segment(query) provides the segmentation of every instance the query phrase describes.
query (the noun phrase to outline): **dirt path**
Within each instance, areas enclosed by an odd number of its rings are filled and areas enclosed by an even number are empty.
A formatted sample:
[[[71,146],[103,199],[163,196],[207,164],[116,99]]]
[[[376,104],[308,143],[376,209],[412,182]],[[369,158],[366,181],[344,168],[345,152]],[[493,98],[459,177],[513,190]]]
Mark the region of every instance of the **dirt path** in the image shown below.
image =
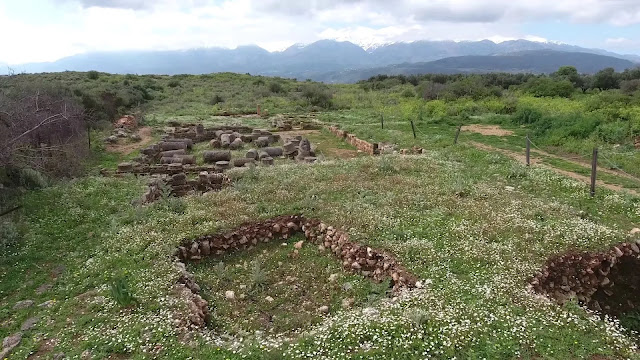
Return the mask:
[[[119,153],[123,155],[127,155],[143,147],[148,144],[152,141],[152,127],[143,127],[138,129],[137,134],[141,137],[141,141],[125,144],[114,144],[106,146],[106,151]]]
[[[484,135],[495,136],[508,136],[513,135],[513,131],[503,129],[499,126],[495,125],[490,125],[472,124],[470,125],[462,126],[460,130],[477,133]]]
[[[541,163],[541,159],[535,156],[536,153],[540,153],[545,156],[549,156],[563,160],[570,161],[564,158],[542,152],[534,151],[533,150],[530,159],[532,165],[537,165],[560,174],[588,184],[591,183],[590,177],[582,175],[569,171],[561,169],[545,164]],[[492,146],[472,141],[467,142],[478,149],[490,152],[498,152],[510,157],[524,164],[526,163],[526,157],[524,154],[494,147]],[[596,180],[597,185],[614,191],[625,191],[636,195],[640,195],[640,193],[634,190],[622,187],[622,186],[606,183],[600,180]],[[604,171],[608,169],[598,169],[611,174],[611,171]],[[619,173],[613,172],[614,175],[619,176]],[[571,162],[574,163],[583,166],[578,162]],[[632,179],[639,180],[632,177]]]

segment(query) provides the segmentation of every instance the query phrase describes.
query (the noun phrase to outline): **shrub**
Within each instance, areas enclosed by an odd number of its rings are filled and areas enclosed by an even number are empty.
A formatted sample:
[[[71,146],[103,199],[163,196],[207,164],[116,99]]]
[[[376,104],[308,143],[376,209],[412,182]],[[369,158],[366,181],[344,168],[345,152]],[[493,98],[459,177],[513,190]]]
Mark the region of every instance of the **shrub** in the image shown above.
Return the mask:
[[[214,95],[210,103],[212,105],[214,105],[225,102],[224,101],[224,100],[219,94],[215,94],[217,95]]]
[[[13,222],[4,220],[6,221],[0,221],[0,251],[9,248],[18,244],[22,237],[17,227]]]
[[[328,87],[318,84],[307,84],[302,89],[302,96],[308,101],[310,105],[315,106],[326,109],[330,109],[332,106],[331,98],[332,100],[332,94]]]
[[[92,80],[96,80],[98,79],[100,75],[98,71],[96,71],[92,70],[87,72],[87,77]]]
[[[524,86],[525,90],[537,97],[570,97],[575,90],[572,83],[568,80],[555,80],[551,78],[543,77],[538,78],[531,78]]]
[[[406,98],[412,98],[416,96],[414,91],[411,89],[408,88],[404,90],[401,95]]]
[[[532,124],[538,122],[542,117],[542,113],[536,109],[525,107],[521,108],[518,108],[516,112],[513,116],[514,123],[522,125],[523,124]]]
[[[625,122],[614,122],[602,124],[596,128],[595,134],[602,140],[608,143],[623,143],[630,136],[629,129],[629,124]]]
[[[284,89],[281,83],[277,82],[271,82],[269,85],[269,91],[276,94],[284,92]]]
[[[172,88],[174,88],[180,86],[180,82],[179,81],[174,79],[174,80],[169,81],[169,83],[167,85]]]

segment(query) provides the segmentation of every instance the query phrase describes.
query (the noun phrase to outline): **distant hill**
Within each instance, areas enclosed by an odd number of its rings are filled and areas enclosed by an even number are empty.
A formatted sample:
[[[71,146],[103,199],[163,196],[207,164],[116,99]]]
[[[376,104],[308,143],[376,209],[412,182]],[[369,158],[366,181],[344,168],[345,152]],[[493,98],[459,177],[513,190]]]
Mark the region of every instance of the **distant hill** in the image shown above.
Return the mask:
[[[233,72],[337,82],[347,82],[359,80],[364,74],[428,72],[431,68],[438,72],[470,72],[485,71],[548,72],[553,63],[573,64],[586,72],[594,72],[599,65],[612,66],[616,68],[633,66],[632,59],[640,61],[640,57],[615,54],[597,49],[587,49],[565,44],[546,43],[518,40],[495,43],[488,40],[459,42],[449,41],[423,41],[389,44],[366,50],[352,43],[329,40],[322,40],[308,45],[295,45],[281,52],[269,52],[257,46],[242,46],[235,49],[213,48],[172,51],[133,51],[88,53],[64,58],[54,62],[17,65],[10,65],[15,72],[38,72],[81,71],[95,70],[112,73],[155,74],[196,74],[220,72]],[[535,64],[522,58],[522,51],[548,51],[537,54],[528,53],[545,64]],[[578,53],[604,57],[598,58],[566,55]],[[0,67],[0,75],[8,70]],[[340,79],[339,74],[343,74],[349,78]],[[498,57],[507,54],[505,59]],[[440,63],[436,61],[447,59]]]
[[[609,56],[578,52],[569,52],[546,50],[534,50],[532,51],[522,51],[509,54],[486,56],[467,56],[451,57],[430,62],[416,63],[407,63],[367,69],[345,71],[325,74],[318,79],[325,82],[342,83],[349,83],[367,79],[378,74],[397,75],[406,75],[432,73],[454,74],[459,73],[488,73],[493,72],[532,73],[537,74],[555,72],[559,67],[570,65],[576,67],[580,73],[592,74],[610,66],[619,72],[639,65],[631,61]]]

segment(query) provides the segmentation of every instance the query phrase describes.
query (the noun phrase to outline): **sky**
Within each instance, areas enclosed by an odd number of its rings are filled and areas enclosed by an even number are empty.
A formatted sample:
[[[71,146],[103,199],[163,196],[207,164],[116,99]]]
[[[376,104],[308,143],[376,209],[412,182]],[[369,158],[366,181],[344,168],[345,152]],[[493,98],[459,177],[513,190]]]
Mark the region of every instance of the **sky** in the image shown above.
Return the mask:
[[[400,41],[433,40],[478,40],[487,39],[497,42],[513,39],[559,42],[621,53],[640,54],[640,0],[355,0],[63,0],[0,0],[0,63],[16,64],[51,61],[77,54],[96,51],[143,50],[172,50],[207,47],[227,47],[255,44],[271,51],[278,51],[296,43],[306,44],[322,39],[348,40],[363,46]]]

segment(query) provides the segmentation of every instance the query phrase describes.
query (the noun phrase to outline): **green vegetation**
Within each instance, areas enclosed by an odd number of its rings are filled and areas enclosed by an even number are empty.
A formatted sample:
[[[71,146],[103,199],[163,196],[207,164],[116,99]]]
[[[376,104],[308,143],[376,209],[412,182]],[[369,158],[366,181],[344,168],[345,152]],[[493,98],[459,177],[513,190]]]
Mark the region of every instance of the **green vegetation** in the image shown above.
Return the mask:
[[[640,177],[640,157],[632,144],[640,129],[640,94],[622,89],[587,88],[570,68],[551,76],[516,75],[395,77],[377,78],[355,85],[329,85],[233,74],[190,76],[147,76],[71,73],[16,76],[9,81],[59,82],[77,96],[95,100],[96,109],[106,109],[104,92],[116,94],[114,113],[141,112],[146,125],[156,128],[156,137],[169,121],[221,124],[241,123],[260,128],[271,128],[271,116],[280,113],[310,113],[326,124],[335,124],[365,140],[426,148],[425,156],[364,156],[325,130],[305,133],[326,161],[307,165],[282,160],[277,166],[229,170],[234,186],[207,195],[162,199],[144,208],[130,205],[144,192],[146,179],[127,176],[116,178],[89,175],[70,181],[41,179],[32,173],[17,175],[30,190],[18,190],[21,208],[0,221],[0,339],[17,332],[28,317],[41,317],[35,328],[27,331],[10,358],[49,357],[61,352],[73,359],[88,353],[95,358],[239,359],[488,358],[493,359],[638,358],[637,314],[626,314],[617,322],[586,311],[575,303],[559,306],[526,291],[527,282],[549,257],[570,249],[599,250],[630,239],[628,231],[640,224],[640,197],[600,188],[592,199],[586,185],[538,166],[524,167],[500,152],[479,150],[471,142],[520,153],[527,133],[538,147],[563,158],[539,155],[544,164],[583,175],[584,168],[569,159],[589,155],[593,146],[627,173]],[[346,229],[353,240],[391,253],[426,286],[403,294],[388,294],[389,282],[378,284],[348,272],[327,252],[305,242],[295,257],[293,244],[303,238],[265,244],[243,253],[231,253],[188,264],[210,305],[212,320],[205,329],[186,332],[178,326],[189,306],[174,292],[179,273],[171,255],[183,239],[225,231],[246,222],[297,212]],[[106,153],[100,139],[105,133],[95,128],[89,173],[137,155]],[[513,133],[502,136],[463,131],[456,147],[452,139],[459,124],[493,125]],[[529,87],[537,82],[552,89],[572,84],[570,96],[543,97]],[[602,173],[601,179],[633,190],[640,185],[632,178]],[[33,307],[13,310],[17,301],[34,300]],[[258,103],[267,114],[262,117],[241,116],[255,111]],[[409,120],[416,124],[417,138],[413,137]],[[614,74],[622,88],[623,78],[625,74]],[[225,291],[235,291],[231,302]],[[196,144],[196,153],[207,145]]]

